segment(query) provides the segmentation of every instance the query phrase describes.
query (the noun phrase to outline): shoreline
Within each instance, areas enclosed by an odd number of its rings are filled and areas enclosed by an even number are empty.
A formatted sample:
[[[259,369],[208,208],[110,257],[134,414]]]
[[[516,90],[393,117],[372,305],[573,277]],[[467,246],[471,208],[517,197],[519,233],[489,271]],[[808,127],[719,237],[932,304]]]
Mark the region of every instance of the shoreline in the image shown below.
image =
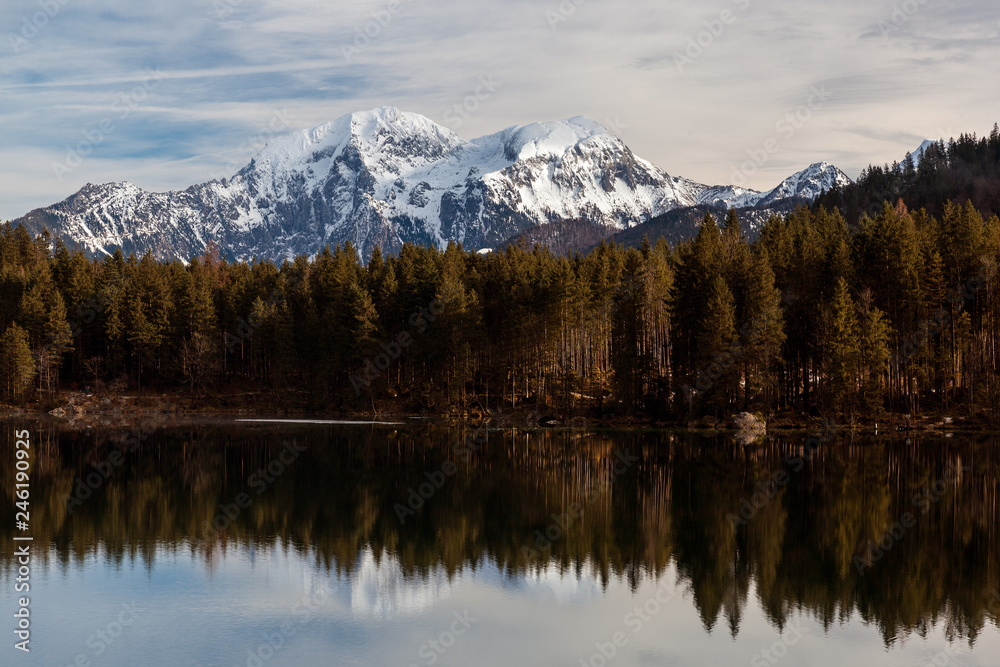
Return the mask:
[[[233,423],[338,424],[412,426],[429,421],[478,426],[485,419],[495,428],[514,428],[522,430],[576,430],[622,429],[629,430],[658,429],[708,433],[741,433],[728,419],[722,420],[709,416],[693,419],[659,418],[647,416],[600,415],[580,410],[568,416],[550,408],[530,406],[495,411],[463,410],[456,406],[441,410],[408,410],[397,403],[376,405],[374,410],[311,410],[299,404],[279,401],[278,397],[266,392],[190,395],[174,393],[140,393],[132,395],[97,395],[71,391],[56,394],[47,402],[18,407],[0,405],[0,419],[24,418],[61,421],[68,425],[84,428],[100,428],[146,420],[188,422],[231,419]],[[1000,432],[1000,425],[993,424],[983,415],[968,416],[938,412],[914,415],[886,414],[876,419],[838,416],[826,418],[787,411],[767,416],[756,414],[766,427],[766,434],[824,431],[859,434],[920,433],[936,434]]]

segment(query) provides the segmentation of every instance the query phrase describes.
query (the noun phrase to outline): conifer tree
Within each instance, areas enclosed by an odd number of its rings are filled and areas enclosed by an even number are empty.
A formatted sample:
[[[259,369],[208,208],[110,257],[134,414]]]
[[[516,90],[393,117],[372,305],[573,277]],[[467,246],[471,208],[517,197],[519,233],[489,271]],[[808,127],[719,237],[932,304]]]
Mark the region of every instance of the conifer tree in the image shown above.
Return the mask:
[[[706,356],[700,347],[703,321],[706,314],[715,279],[722,278],[723,258],[722,238],[714,217],[706,214],[697,235],[691,242],[680,245],[676,252],[676,275],[672,306],[673,312],[674,349],[673,358],[676,378],[685,401],[691,396],[700,377],[704,377]]]
[[[836,409],[854,414],[860,357],[859,326],[855,306],[845,279],[841,278],[837,283],[832,302],[832,321],[827,360],[831,399]]]
[[[701,394],[703,405],[717,412],[730,406],[737,390],[739,354],[738,337],[736,327],[736,309],[732,293],[721,275],[717,275],[712,279],[708,296],[700,323],[697,341],[699,372],[697,388]]]
[[[762,249],[754,255],[745,285],[746,309],[740,336],[743,352],[741,362],[745,369],[745,408],[749,408],[752,399],[759,398],[766,404],[774,405],[773,393],[776,387],[775,365],[779,363],[780,354],[786,338],[780,292],[775,285],[775,278],[766,249]]]
[[[863,406],[869,416],[880,414],[883,410],[884,388],[889,369],[891,329],[884,313],[872,304],[873,298],[867,290],[859,300],[861,304],[858,328],[858,357],[861,395]]]
[[[2,389],[4,399],[10,401],[18,401],[31,385],[36,371],[36,367],[27,332],[16,324],[12,324],[4,332],[0,339],[0,389]]]

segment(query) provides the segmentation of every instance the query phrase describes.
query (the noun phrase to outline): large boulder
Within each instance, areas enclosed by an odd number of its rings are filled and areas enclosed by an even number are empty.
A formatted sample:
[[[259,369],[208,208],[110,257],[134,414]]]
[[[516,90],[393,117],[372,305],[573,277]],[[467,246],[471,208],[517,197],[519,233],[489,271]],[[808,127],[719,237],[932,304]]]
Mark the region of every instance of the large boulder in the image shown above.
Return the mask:
[[[766,422],[751,413],[746,412],[742,412],[732,417],[732,426],[738,430],[759,430],[762,432],[766,430]]]
[[[732,417],[732,425],[737,431],[736,438],[739,443],[745,445],[750,444],[766,433],[766,422],[751,413],[746,412],[742,412]]]

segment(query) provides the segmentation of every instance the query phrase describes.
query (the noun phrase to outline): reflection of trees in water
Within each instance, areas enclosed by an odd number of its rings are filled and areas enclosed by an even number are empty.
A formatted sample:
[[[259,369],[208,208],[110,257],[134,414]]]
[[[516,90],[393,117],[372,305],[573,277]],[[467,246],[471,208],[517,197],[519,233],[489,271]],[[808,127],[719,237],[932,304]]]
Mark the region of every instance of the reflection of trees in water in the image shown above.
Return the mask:
[[[187,428],[154,433],[71,515],[63,500],[74,489],[74,480],[127,446],[127,433],[44,432],[35,439],[32,516],[36,545],[52,541],[54,557],[66,568],[96,554],[114,564],[138,558],[151,567],[159,550],[193,551],[211,567],[227,548],[280,546],[298,551],[328,570],[351,572],[361,553],[389,554],[409,578],[496,565],[511,576],[553,567],[572,572],[590,568],[601,585],[622,578],[636,590],[642,580],[662,575],[673,561],[707,629],[723,623],[735,636],[751,594],[775,626],[784,626],[791,612],[803,607],[828,627],[855,614],[878,627],[887,642],[941,623],[951,636],[975,638],[998,614],[988,611],[991,591],[999,590],[997,489],[999,456],[994,441],[970,439],[896,441],[860,438],[827,444],[797,473],[787,462],[802,453],[803,438],[778,438],[748,450],[726,440],[648,433],[491,432],[484,448],[464,462],[451,449],[470,432],[440,427],[418,432],[363,428]],[[459,468],[414,515],[401,524],[393,507],[450,459]],[[782,468],[791,480],[735,531],[727,518]],[[309,449],[263,489],[249,485],[249,476],[277,458],[285,441],[295,439]],[[917,522],[861,575],[855,562],[908,510]],[[213,517],[245,491],[253,500],[225,530],[211,530]],[[951,467],[970,466],[955,485],[930,503],[918,501]],[[541,545],[535,540],[576,502],[583,514],[559,529],[557,538]],[[12,511],[13,481],[5,474],[0,513]],[[620,451],[640,458],[620,475],[613,471]],[[9,522],[1,523],[0,540],[11,538]]]

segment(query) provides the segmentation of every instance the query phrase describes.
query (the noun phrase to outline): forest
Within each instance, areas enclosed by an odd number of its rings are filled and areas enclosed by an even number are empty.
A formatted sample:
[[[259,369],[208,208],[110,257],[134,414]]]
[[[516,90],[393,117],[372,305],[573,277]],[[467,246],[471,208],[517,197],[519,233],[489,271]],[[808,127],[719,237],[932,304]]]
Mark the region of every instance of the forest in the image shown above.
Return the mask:
[[[664,240],[629,249],[605,241],[586,252],[557,255],[542,247],[511,246],[484,255],[454,244],[442,249],[406,245],[396,257],[375,251],[365,263],[350,243],[277,265],[271,261],[227,262],[214,246],[188,263],[114,254],[95,260],[44,233],[34,239],[21,227],[0,226],[0,402],[52,404],[59,392],[88,388],[96,392],[155,392],[202,396],[250,391],[274,397],[268,405],[334,413],[538,410],[565,418],[626,416],[664,422],[726,416],[736,411],[880,418],[885,414],[960,413],[995,422],[1000,415],[997,351],[1000,340],[1000,222],[991,189],[1000,182],[1000,132],[985,138],[968,137],[928,149],[919,164],[868,169],[854,186],[826,194],[812,207],[768,219],[751,240],[734,212],[719,221],[707,214],[694,238],[670,247]]]
[[[987,217],[1000,213],[1000,124],[995,124],[989,136],[977,138],[975,134],[961,134],[958,139],[932,141],[918,158],[908,153],[902,163],[868,167],[852,185],[824,193],[816,202],[817,206],[840,209],[850,224],[856,224],[864,214],[876,215],[884,201],[895,201],[900,197],[913,209],[925,209],[933,215],[940,215],[946,202],[970,202]]]

